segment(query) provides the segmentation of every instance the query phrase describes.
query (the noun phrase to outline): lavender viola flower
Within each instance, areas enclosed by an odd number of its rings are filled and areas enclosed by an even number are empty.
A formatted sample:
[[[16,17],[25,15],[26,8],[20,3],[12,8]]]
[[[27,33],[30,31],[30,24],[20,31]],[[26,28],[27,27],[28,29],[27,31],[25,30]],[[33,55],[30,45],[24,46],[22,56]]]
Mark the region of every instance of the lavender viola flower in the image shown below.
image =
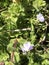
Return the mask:
[[[32,50],[34,45],[31,45],[30,42],[28,42],[24,44],[23,45],[21,48],[22,52],[27,52],[31,50]]]
[[[40,12],[37,16],[37,20],[41,21],[39,22],[44,22],[45,21],[44,17]]]

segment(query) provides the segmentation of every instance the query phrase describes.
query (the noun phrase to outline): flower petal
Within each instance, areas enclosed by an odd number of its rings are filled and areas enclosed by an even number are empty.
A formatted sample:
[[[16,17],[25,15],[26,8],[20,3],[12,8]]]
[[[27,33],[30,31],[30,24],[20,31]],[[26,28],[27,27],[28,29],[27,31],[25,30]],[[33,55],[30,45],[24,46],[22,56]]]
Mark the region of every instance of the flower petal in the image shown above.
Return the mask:
[[[45,22],[43,21],[45,20],[43,15],[40,13],[37,15],[37,19],[41,22]]]
[[[32,50],[33,48],[33,46],[30,46],[29,50]]]

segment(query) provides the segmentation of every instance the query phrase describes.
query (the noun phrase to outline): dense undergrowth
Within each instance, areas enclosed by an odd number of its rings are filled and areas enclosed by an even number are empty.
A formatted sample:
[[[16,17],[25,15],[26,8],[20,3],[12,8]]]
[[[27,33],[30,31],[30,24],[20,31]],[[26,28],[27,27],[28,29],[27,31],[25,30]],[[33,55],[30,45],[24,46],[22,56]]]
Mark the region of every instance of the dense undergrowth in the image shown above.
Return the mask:
[[[2,64],[2,65],[6,64],[4,65],[49,65],[49,1],[47,0],[0,0],[0,65]],[[28,43],[32,44],[30,46],[32,45],[32,48],[30,49],[29,50],[28,45],[24,45],[27,46],[23,48],[24,43],[25,44],[29,44]]]

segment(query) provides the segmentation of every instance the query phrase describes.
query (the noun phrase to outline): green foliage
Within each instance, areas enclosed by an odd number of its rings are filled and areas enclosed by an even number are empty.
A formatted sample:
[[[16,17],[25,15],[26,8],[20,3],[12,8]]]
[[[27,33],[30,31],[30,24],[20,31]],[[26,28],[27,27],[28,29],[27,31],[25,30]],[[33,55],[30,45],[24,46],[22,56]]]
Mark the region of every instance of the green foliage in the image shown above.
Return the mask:
[[[46,5],[46,2],[42,0],[35,0],[33,3],[33,7],[38,11]]]
[[[49,65],[49,18],[48,20],[49,16],[49,3],[45,2],[48,0],[17,0],[19,1],[15,0],[15,2],[12,1],[14,0],[0,0],[0,62],[4,61],[5,65]],[[30,41],[32,45],[33,43],[34,45],[34,46],[32,50],[27,52],[28,53],[24,54],[23,53],[21,50],[21,46],[26,42],[27,42]],[[43,22],[39,22],[41,21],[37,20],[37,15],[38,13],[42,13],[44,17],[45,21]],[[13,51],[14,53],[14,62],[11,61],[11,55]]]

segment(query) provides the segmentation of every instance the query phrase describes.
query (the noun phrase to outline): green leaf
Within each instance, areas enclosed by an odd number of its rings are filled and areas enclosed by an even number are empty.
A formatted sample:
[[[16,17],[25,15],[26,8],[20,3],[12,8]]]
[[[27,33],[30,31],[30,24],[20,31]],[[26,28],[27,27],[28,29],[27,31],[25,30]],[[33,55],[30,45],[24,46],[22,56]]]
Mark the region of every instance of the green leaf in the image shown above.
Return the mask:
[[[20,61],[20,57],[18,52],[13,53],[15,54],[15,59],[17,63]]]
[[[38,12],[41,8],[42,7],[46,5],[45,1],[41,0],[37,0],[33,1],[33,6]]]

